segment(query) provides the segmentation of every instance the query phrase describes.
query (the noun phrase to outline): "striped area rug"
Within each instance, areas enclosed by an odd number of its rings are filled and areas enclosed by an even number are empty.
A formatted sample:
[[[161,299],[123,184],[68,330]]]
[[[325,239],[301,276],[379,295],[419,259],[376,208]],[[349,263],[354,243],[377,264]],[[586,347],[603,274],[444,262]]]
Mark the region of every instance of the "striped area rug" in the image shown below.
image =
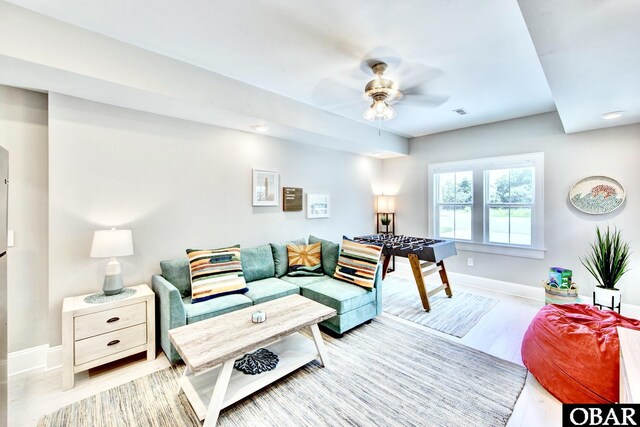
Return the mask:
[[[428,299],[431,305],[431,312],[424,312],[416,285],[413,281],[397,277],[388,276],[383,283],[383,311],[402,318],[459,338],[463,337],[488,312],[499,302],[494,299],[453,289],[453,297],[449,299],[443,291]]]
[[[489,426],[505,426],[526,380],[526,368],[434,335],[423,328],[397,320],[393,316],[381,315],[370,324],[354,329],[339,340],[326,336],[330,364],[324,369],[314,362],[222,412],[219,421],[220,426]],[[41,419],[38,426],[93,426],[97,427],[152,426],[158,427],[199,426],[183,394],[177,395],[178,383],[181,369],[169,368],[67,406]]]

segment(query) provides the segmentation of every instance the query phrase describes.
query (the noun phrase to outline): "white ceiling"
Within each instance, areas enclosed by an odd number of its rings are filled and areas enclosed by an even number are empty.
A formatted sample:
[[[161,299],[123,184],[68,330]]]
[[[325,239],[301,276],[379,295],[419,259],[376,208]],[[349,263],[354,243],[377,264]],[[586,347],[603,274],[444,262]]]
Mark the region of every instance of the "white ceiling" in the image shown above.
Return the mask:
[[[407,103],[408,98],[397,104],[398,116],[381,127],[406,138],[557,110],[567,133],[640,122],[640,1],[636,0],[408,0],[393,2],[374,0],[236,0],[229,2],[206,0],[9,0],[15,4],[126,43],[173,58],[374,127],[379,125],[361,119],[367,104],[360,94],[370,76],[360,68],[363,61],[376,56],[387,60],[391,66],[387,75],[397,81],[402,89],[422,80],[422,91],[446,101],[438,106]],[[606,122],[599,117],[603,112],[625,110],[624,117]],[[463,107],[469,114],[461,116],[451,111]]]
[[[640,122],[640,0],[518,0],[549,83],[559,113],[567,133]],[[603,113],[624,110],[624,115],[618,119],[605,121],[600,117]]]
[[[215,72],[358,121],[367,105],[359,95],[369,78],[360,68],[361,62],[373,56],[388,58],[391,66],[388,76],[397,80],[401,89],[412,82],[426,80],[423,90],[449,99],[437,108],[419,105],[411,107],[403,102],[397,105],[398,117],[382,124],[382,128],[404,136],[416,136],[556,110],[555,105],[522,15],[516,0],[464,1],[419,0],[394,2],[373,0],[326,0],[322,1],[260,0],[235,0],[231,2],[217,2],[209,0],[56,0],[12,0],[13,3],[66,22]],[[461,116],[451,111],[463,107],[469,114]]]

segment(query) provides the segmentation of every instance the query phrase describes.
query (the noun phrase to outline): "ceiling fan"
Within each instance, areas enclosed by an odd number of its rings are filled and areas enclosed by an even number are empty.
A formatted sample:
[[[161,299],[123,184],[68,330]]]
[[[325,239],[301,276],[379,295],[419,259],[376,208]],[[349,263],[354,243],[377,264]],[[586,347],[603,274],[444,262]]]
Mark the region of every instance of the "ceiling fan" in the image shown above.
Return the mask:
[[[370,66],[372,71],[376,77],[367,83],[364,91],[364,95],[372,100],[372,104],[364,111],[364,118],[369,121],[382,120],[389,120],[395,117],[396,113],[390,104],[397,102],[403,97],[403,93],[397,88],[397,84],[391,80],[384,78],[383,74],[387,71],[388,65],[383,62],[377,62]]]
[[[410,110],[420,110],[438,107],[447,101],[450,96],[433,93],[433,82],[446,74],[436,67],[401,60],[394,50],[382,47],[367,53],[359,63],[359,67],[346,68],[330,77],[321,80],[312,93],[312,100],[314,104],[330,111],[351,116],[358,111],[364,99],[369,103],[362,117],[369,121],[387,121]],[[363,75],[369,76],[368,82],[362,90]]]
[[[389,66],[383,61],[373,59],[363,62],[374,74],[375,78],[367,83],[364,90],[364,97],[372,102],[370,106],[364,112],[364,118],[369,121],[383,120],[385,121],[393,119],[396,115],[396,110],[390,106],[406,97],[409,98],[402,103],[422,107],[436,107],[442,104],[448,100],[449,96],[436,95],[424,93],[424,88],[425,80],[432,80],[434,74],[437,76],[442,72],[433,73],[435,69],[422,66],[429,72],[423,73],[419,72],[414,75],[413,83],[410,79],[405,80],[406,85],[404,90],[400,90],[397,83],[390,79],[383,77]]]

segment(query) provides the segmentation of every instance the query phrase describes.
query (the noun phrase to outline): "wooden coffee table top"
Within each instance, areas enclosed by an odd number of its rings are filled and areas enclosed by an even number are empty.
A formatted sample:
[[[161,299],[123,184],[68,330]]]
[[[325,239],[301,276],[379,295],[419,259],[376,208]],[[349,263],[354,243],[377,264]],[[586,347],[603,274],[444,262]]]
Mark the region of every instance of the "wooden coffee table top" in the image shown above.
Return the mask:
[[[168,332],[171,341],[193,374],[212,368],[227,360],[238,357],[248,352],[276,341],[280,338],[291,334],[309,326],[333,317],[337,313],[334,309],[298,295],[288,296],[174,329]],[[251,314],[259,309],[267,313],[267,321],[263,323],[252,323]]]

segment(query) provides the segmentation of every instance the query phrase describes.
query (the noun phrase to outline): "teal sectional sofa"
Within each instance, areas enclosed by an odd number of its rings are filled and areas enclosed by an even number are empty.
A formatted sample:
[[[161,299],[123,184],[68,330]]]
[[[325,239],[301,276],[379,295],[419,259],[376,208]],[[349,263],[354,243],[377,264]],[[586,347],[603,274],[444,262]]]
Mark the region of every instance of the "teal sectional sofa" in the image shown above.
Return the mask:
[[[156,312],[158,316],[158,326],[159,342],[168,359],[173,363],[181,359],[179,355],[169,340],[168,331],[174,328],[289,295],[298,294],[333,308],[337,311],[337,315],[321,323],[322,326],[336,334],[342,334],[348,330],[372,319],[382,311],[381,288],[382,276],[380,262],[377,268],[374,288],[370,290],[351,284],[336,280],[331,277],[336,268],[337,258],[333,252],[325,258],[325,252],[329,252],[330,242],[310,236],[310,244],[321,240],[323,244],[323,276],[309,277],[292,277],[286,276],[288,266],[287,259],[286,243],[268,244],[255,248],[241,249],[241,258],[244,275],[249,291],[243,294],[232,294],[192,304],[189,265],[187,258],[169,260],[160,262],[162,274],[152,276],[152,286],[156,296]],[[305,238],[291,243],[305,244]]]

